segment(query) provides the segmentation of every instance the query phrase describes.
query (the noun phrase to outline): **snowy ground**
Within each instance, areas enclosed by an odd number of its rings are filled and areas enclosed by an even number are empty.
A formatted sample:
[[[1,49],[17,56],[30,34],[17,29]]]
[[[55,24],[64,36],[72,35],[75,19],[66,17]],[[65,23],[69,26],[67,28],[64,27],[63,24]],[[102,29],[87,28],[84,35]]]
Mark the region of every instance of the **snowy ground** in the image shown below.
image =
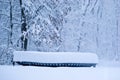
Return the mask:
[[[120,67],[105,67],[99,65],[95,68],[89,67],[78,67],[80,68],[71,67],[73,68],[69,67],[61,67],[55,68],[45,67],[41,67],[25,66],[0,66],[0,80],[120,80]]]
[[[9,66],[0,66],[0,80],[120,80],[120,61],[116,62],[118,61],[111,61],[99,60],[99,61],[98,65],[94,68],[95,67],[53,67],[55,68],[51,67],[42,67],[26,66],[22,66],[18,65],[12,66],[13,65]],[[51,55],[48,56],[48,54],[44,55],[46,56],[46,55],[49,57],[47,58],[46,59],[42,53],[41,55],[43,59],[41,59],[38,57],[33,57],[33,55],[29,55],[28,54],[23,56],[23,54],[19,55],[18,54],[16,58],[19,60],[24,60],[22,59],[24,58],[28,60],[28,55],[29,57],[30,58],[29,60],[33,60],[35,59],[36,61],[47,60]],[[58,55],[54,53],[52,58],[54,59],[48,59],[54,61],[57,60],[58,60],[59,62],[59,56],[58,59],[55,59]],[[66,60],[68,56],[62,53],[61,55],[59,54],[61,57],[64,55],[63,60],[60,60],[60,61],[64,61],[65,60],[66,62],[65,58]],[[72,56],[73,57],[74,57],[76,61],[79,61],[79,57],[77,59],[75,55],[71,54]],[[88,60],[92,58],[94,58],[95,57],[87,56],[86,60],[87,58]],[[84,56],[83,58],[80,59],[84,60]],[[27,58],[23,57],[25,56],[27,56]],[[72,58],[68,60],[73,60]],[[86,57],[86,54],[83,55]],[[36,55],[38,54],[34,54],[34,56]],[[18,58],[21,57],[22,57],[22,58]],[[78,56],[80,55],[76,55]],[[95,61],[94,59],[93,61]],[[15,58],[15,55],[14,56]],[[54,56],[55,55],[57,56]]]

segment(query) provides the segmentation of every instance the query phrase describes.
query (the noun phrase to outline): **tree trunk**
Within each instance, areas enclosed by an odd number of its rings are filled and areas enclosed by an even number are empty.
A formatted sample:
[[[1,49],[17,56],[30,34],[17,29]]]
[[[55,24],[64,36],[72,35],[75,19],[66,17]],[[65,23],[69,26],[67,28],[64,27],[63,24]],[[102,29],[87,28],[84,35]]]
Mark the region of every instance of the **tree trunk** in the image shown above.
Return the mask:
[[[13,32],[12,34],[13,27],[12,18],[13,17],[12,14],[12,0],[10,0],[10,38],[9,36],[10,40],[9,38],[9,44],[12,45],[13,44],[12,41],[12,36]]]
[[[22,50],[27,50],[27,44],[28,40],[26,36],[27,29],[26,18],[24,11],[25,10],[22,6],[22,0],[20,0],[21,13],[21,24],[22,22],[21,29],[21,34],[22,32],[21,41],[21,46]]]

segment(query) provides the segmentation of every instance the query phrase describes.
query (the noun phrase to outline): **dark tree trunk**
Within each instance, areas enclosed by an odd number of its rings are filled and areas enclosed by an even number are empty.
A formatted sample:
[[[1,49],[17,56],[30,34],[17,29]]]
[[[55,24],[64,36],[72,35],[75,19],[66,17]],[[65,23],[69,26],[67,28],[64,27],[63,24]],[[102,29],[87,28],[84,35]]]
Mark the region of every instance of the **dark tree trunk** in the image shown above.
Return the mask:
[[[21,13],[21,21],[22,25],[21,26],[21,30],[22,36],[21,37],[21,46],[22,50],[27,50],[27,46],[28,40],[26,36],[27,35],[22,35],[28,31],[27,30],[26,17],[24,11],[25,10],[22,6],[22,0],[20,0]]]
[[[9,2],[10,6],[10,32],[9,37],[8,46],[10,46],[14,43],[12,43],[12,39],[13,31],[12,33],[13,27],[12,19],[13,21],[12,16],[13,18],[12,13],[12,1],[10,0],[10,4]]]

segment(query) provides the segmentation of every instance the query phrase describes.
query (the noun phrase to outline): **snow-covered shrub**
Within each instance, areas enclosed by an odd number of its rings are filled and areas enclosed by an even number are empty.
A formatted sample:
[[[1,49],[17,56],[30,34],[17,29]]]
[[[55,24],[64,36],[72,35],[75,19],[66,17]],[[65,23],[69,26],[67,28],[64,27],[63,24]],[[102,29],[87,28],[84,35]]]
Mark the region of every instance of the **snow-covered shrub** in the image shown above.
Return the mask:
[[[1,46],[0,49],[0,65],[8,65],[12,64],[13,54],[13,49],[12,48],[8,48],[5,46]]]

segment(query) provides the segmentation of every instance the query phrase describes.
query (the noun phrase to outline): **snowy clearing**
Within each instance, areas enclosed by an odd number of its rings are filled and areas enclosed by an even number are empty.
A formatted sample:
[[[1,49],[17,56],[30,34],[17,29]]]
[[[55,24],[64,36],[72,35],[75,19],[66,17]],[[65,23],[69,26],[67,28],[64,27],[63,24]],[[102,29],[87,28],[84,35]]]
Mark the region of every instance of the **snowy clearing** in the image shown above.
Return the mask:
[[[110,67],[112,68],[104,67],[91,68],[87,68],[81,67],[83,68],[78,68],[62,67],[57,68],[41,67],[32,67],[24,66],[26,67],[20,66],[0,66],[0,80],[82,80],[80,79],[85,80],[120,80],[120,75],[119,77],[120,72],[120,68],[116,68]]]

